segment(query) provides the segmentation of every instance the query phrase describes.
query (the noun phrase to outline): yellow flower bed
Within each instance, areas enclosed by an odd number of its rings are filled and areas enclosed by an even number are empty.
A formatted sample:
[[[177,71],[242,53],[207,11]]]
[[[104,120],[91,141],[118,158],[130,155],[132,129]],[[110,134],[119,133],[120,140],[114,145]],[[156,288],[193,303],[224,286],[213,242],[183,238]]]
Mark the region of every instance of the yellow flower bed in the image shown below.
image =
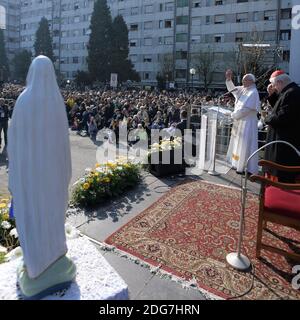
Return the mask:
[[[9,251],[13,249],[19,245],[18,236],[15,225],[15,221],[14,219],[10,219],[9,215],[10,205],[10,199],[4,198],[6,199],[0,199],[0,246],[4,247]]]
[[[114,162],[110,161],[102,164],[97,163],[94,168],[86,169],[86,173],[83,178],[79,179],[75,184],[75,187],[72,193],[72,203],[78,206],[89,207],[94,206],[106,200],[107,199],[120,194],[130,187],[135,186],[139,179],[139,165],[129,162],[124,158],[120,158]]]

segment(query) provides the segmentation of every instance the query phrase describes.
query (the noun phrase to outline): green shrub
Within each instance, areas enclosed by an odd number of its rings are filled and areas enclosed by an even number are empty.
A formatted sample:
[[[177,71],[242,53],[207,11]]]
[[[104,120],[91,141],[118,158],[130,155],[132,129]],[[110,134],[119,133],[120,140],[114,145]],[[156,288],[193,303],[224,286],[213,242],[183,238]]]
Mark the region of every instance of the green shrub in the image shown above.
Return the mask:
[[[96,164],[95,169],[86,169],[86,173],[83,178],[78,180],[72,193],[72,198],[71,202],[76,206],[87,207],[93,207],[103,202],[112,197],[120,195],[127,189],[136,185],[140,178],[140,166],[129,162],[115,161],[117,162],[108,162],[102,165]]]

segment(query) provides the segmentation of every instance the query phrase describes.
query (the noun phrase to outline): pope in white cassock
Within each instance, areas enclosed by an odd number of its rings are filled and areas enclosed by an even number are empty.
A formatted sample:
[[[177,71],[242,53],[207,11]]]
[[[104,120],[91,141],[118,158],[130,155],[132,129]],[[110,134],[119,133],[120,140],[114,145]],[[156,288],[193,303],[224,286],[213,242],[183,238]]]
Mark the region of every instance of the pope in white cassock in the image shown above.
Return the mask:
[[[9,179],[9,188],[12,194],[14,203],[14,213],[26,271],[23,275],[25,280],[24,286],[30,284],[31,279],[39,279],[45,270],[57,262],[60,261],[60,267],[66,264],[61,259],[67,252],[65,229],[65,216],[68,200],[68,187],[71,176],[71,161],[68,125],[64,102],[58,87],[53,64],[50,59],[44,56],[38,56],[32,62],[28,72],[26,87],[17,100],[8,133]],[[45,287],[58,284],[53,282],[55,277],[51,276],[46,279],[41,278]]]
[[[243,173],[245,168],[246,162],[252,153],[258,149],[258,124],[257,113],[260,112],[260,98],[255,83],[255,76],[251,74],[248,74],[243,77],[243,86],[235,86],[232,81],[232,71],[228,70],[226,73],[226,84],[228,91],[232,92],[235,98],[235,106],[234,110],[231,114],[232,119],[234,120],[232,129],[231,138],[227,155],[232,165],[232,167],[236,169],[237,173]],[[258,154],[249,161],[248,168],[248,172],[254,174],[258,173]]]

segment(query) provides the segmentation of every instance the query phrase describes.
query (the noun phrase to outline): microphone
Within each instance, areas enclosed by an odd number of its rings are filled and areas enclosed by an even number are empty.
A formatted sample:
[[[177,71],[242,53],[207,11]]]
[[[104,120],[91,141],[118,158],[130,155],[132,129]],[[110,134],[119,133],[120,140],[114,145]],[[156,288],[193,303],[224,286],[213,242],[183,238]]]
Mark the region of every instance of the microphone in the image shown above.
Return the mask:
[[[233,92],[237,91],[238,89],[239,88],[235,88],[225,93],[218,97],[220,98],[217,99],[220,99],[224,97],[225,97]]]

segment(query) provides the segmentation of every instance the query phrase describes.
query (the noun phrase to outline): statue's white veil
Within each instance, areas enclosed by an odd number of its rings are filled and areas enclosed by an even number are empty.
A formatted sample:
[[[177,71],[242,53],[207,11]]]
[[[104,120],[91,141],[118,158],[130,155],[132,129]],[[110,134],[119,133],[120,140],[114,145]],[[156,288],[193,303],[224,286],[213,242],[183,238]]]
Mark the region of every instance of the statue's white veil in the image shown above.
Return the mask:
[[[58,87],[53,64],[50,59],[44,56],[38,56],[32,61],[27,77],[27,86],[17,100],[8,132],[9,182],[9,188],[12,194],[14,202],[14,211],[18,233],[24,256],[24,261],[30,277],[34,278],[38,276],[48,267],[67,252],[64,226],[68,197],[68,187],[71,176],[71,162],[68,125],[64,102]]]

